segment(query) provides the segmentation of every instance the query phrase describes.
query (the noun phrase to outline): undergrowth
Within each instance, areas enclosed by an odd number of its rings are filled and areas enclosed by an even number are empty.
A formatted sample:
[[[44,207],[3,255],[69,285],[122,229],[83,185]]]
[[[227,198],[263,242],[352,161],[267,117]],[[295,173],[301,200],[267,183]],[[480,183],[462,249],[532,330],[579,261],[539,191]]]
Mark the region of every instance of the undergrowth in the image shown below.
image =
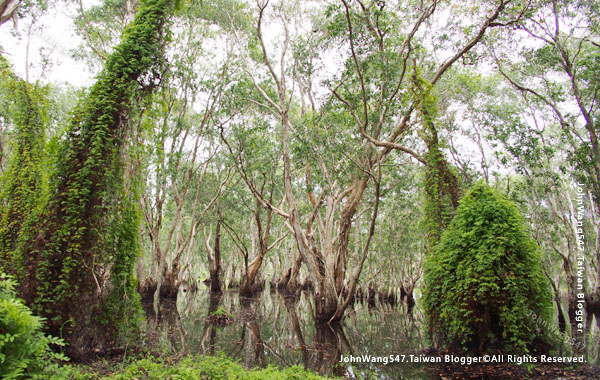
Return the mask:
[[[116,370],[113,374],[102,375],[89,367],[71,367],[68,377],[71,380],[161,380],[167,379],[178,380],[302,380],[326,380],[330,379],[305,370],[298,366],[294,366],[282,369],[270,366],[266,368],[248,370],[240,364],[225,356],[226,355],[216,356],[189,356],[174,364],[162,359],[140,359],[133,362],[121,370]]]

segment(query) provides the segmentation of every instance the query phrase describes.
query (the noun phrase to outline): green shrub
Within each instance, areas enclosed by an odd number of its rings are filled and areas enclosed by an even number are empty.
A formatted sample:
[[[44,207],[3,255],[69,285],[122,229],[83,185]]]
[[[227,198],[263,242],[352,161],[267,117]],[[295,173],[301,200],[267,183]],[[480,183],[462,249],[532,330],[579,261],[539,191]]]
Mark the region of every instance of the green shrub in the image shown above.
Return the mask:
[[[522,218],[515,205],[497,191],[481,183],[475,185],[465,196],[461,202],[456,215],[442,236],[440,242],[425,262],[425,276],[424,305],[428,320],[429,331],[435,343],[439,345],[459,347],[474,352],[498,350],[520,353],[543,350],[544,342],[539,340],[534,321],[529,317],[533,311],[548,320],[551,306],[551,295],[548,282],[544,277],[540,266],[537,246],[527,234]]]
[[[47,336],[41,331],[43,326],[42,318],[32,315],[31,311],[25,306],[21,300],[16,298],[14,290],[15,282],[4,274],[0,272],[0,378],[4,380],[33,379],[60,379],[64,378],[57,362],[66,359],[62,354],[55,353],[51,350],[50,345],[64,346],[61,339]]]

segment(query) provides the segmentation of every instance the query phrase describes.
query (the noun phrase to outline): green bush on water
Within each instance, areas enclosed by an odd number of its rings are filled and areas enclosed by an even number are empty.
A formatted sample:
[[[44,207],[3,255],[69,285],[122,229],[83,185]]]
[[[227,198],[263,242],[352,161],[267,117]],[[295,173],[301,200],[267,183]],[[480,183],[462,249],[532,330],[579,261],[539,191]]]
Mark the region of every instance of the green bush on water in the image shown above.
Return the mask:
[[[226,356],[222,355],[217,357],[207,356],[187,357],[175,364],[170,364],[158,359],[141,359],[134,362],[123,369],[112,374],[102,377],[85,368],[74,366],[68,379],[77,380],[134,380],[162,380],[166,379],[179,380],[287,380],[324,380],[331,379],[304,370],[298,366],[294,366],[282,369],[270,366],[266,368],[249,370]]]

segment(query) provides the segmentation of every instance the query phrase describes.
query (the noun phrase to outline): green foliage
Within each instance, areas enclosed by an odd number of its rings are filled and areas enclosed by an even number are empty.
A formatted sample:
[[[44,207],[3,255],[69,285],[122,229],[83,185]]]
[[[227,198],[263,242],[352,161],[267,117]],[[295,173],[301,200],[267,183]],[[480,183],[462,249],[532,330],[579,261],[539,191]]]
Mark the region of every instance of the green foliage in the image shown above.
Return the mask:
[[[49,329],[56,333],[63,330],[73,350],[114,344],[123,332],[139,322],[141,313],[134,275],[134,265],[140,253],[139,236],[140,215],[137,209],[138,181],[133,174],[125,172],[123,161],[126,156],[127,139],[130,120],[140,101],[158,82],[163,51],[163,29],[172,7],[171,0],[149,0],[141,2],[134,20],[124,31],[121,42],[107,60],[104,68],[93,87],[77,106],[64,139],[58,150],[56,170],[50,184],[51,191],[47,207],[35,232],[21,238],[28,243],[24,248],[26,258],[23,296],[39,314],[50,317]]]
[[[424,307],[427,314],[430,333],[444,344],[478,352],[502,348],[506,352],[523,353],[540,349],[535,323],[529,316],[533,312],[550,321],[551,296],[549,286],[541,270],[537,248],[526,232],[523,220],[515,205],[498,192],[479,182],[468,192],[461,202],[456,215],[443,235],[432,256],[425,263]]]
[[[61,354],[54,353],[51,349],[51,345],[64,346],[63,340],[46,335],[42,332],[43,326],[43,319],[32,314],[30,309],[26,307],[20,299],[16,298],[14,288],[16,284],[11,278],[0,272],[0,377],[5,380],[34,379],[59,379],[64,378],[65,369],[60,369],[56,361],[63,361],[67,359]]]
[[[436,123],[438,114],[437,105],[437,98],[432,92],[431,84],[415,74],[413,78],[413,89],[414,95],[418,102],[417,108],[423,121],[423,128],[421,135],[427,147],[427,151],[425,155],[425,170],[424,187],[425,191],[423,224],[427,235],[428,249],[431,250],[439,241],[441,234],[453,217],[458,200],[458,181],[455,173],[446,160],[442,151],[442,145],[439,138]]]
[[[0,202],[0,266],[10,270],[15,274],[20,275],[23,258],[12,254],[18,243],[18,238],[22,228],[30,226],[35,218],[43,202],[40,195],[45,193],[43,164],[45,137],[46,109],[47,108],[46,89],[28,83],[19,79],[11,72],[10,68],[0,69],[0,83],[1,91],[10,94],[10,99],[6,108],[6,114],[10,117],[13,127],[10,143],[10,159],[1,179]]]
[[[135,2],[123,0],[104,0],[100,4],[92,6],[85,10],[81,9],[79,14],[74,20],[77,33],[84,39],[85,43],[80,45],[73,53],[75,57],[84,59],[91,65],[102,65],[110,54],[110,49],[119,42],[119,37],[124,27],[130,20],[131,15],[134,10]]]
[[[106,380],[127,380],[131,379],[148,380],[178,379],[185,380],[264,380],[325,380],[329,379],[304,370],[298,366],[294,366],[283,369],[279,369],[270,366],[263,369],[248,370],[225,356],[215,357],[187,357],[175,365],[166,363],[158,360],[142,359],[133,363],[123,370],[101,379]],[[99,379],[95,374],[89,374],[83,369],[73,369],[69,378],[76,380],[86,380]]]
[[[223,307],[219,307],[218,309],[210,313],[211,316],[222,316],[227,314]]]

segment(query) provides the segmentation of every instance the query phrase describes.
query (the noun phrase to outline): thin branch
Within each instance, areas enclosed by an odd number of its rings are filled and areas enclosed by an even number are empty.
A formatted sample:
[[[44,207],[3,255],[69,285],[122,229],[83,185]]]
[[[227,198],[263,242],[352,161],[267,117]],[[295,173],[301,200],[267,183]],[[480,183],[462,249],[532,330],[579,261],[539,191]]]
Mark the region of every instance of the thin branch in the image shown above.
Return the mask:
[[[488,28],[495,26],[493,23],[498,18],[500,14],[504,9],[506,5],[510,0],[507,1],[501,0],[499,5],[491,16],[487,18],[480,28],[476,36],[470,41],[458,52],[441,66],[436,73],[431,81],[431,85],[434,85],[439,79],[447,70],[451,65],[465,54],[477,44],[483,37]]]

